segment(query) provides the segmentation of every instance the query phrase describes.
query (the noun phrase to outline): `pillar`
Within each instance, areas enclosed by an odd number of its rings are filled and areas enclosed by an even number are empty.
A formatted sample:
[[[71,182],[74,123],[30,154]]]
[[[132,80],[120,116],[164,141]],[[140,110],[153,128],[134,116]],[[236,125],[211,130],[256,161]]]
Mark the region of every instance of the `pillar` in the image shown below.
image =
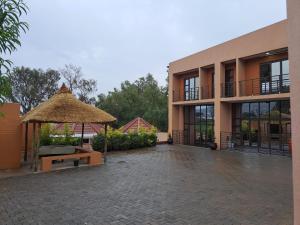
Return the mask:
[[[289,55],[290,68],[291,90],[291,113],[292,117],[291,121],[292,127],[292,143],[293,177],[294,204],[294,225],[300,225],[300,131],[300,104],[299,106],[300,98],[299,92],[300,84],[300,44],[300,0],[287,0],[288,27]]]

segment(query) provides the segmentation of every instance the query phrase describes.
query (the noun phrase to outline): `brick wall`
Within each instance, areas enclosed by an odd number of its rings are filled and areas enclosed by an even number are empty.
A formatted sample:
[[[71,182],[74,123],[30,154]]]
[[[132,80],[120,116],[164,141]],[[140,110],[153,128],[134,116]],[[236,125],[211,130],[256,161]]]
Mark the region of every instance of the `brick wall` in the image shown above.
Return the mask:
[[[19,115],[20,109],[20,104],[9,103],[9,104],[0,105],[0,110],[4,115],[0,117],[0,169],[6,169],[19,168],[21,164],[22,137],[22,127],[21,120]]]

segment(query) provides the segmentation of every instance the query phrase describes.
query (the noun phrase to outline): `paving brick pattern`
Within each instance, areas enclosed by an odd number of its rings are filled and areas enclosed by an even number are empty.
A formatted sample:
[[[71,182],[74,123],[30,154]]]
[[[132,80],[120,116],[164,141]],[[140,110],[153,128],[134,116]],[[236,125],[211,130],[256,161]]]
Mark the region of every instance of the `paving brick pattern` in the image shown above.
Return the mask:
[[[0,179],[0,224],[15,225],[41,224],[50,225],[64,224],[71,225],[147,225],[255,225],[292,225],[292,198],[291,159],[287,157],[240,153],[234,152],[217,152],[195,147],[162,145],[155,148],[134,151],[111,153],[108,158],[108,162],[105,166],[90,168],[80,168],[42,174],[36,174],[19,177]]]

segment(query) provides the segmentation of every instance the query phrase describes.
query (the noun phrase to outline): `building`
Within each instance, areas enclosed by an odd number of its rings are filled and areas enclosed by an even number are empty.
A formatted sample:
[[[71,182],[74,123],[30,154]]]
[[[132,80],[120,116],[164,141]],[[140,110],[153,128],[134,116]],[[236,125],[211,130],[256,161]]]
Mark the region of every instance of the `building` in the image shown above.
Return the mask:
[[[118,129],[124,133],[137,132],[142,131],[140,130],[147,131],[153,131],[153,129],[157,129],[155,127],[148,122],[143,119],[144,118],[137,117],[126,124],[120,128]]]
[[[296,225],[300,224],[300,181],[299,177],[300,173],[300,153],[299,149],[300,143],[300,131],[299,133],[300,125],[300,104],[299,106],[300,98],[299,92],[300,82],[300,65],[299,63],[300,57],[300,0],[288,0],[287,3],[288,27],[289,45],[290,68],[291,74],[291,94],[292,128],[292,132],[293,164],[293,181],[294,203],[294,224]]]
[[[72,137],[76,137],[81,138],[82,134],[82,124],[76,123],[69,123],[63,124],[65,123],[60,123],[58,124],[54,124],[54,128],[53,128],[55,133],[63,134],[67,127],[68,132],[70,132],[72,136]],[[94,124],[88,123],[84,125],[83,142],[91,144],[92,142],[93,137],[97,135],[98,133],[103,132],[104,132],[104,125],[100,124]]]
[[[200,146],[207,146],[213,142],[217,143],[218,149],[235,148],[274,154],[289,154],[289,144],[291,137],[290,89],[287,19],[250,33],[194,54],[170,63],[169,68],[169,131],[172,135],[175,143]]]

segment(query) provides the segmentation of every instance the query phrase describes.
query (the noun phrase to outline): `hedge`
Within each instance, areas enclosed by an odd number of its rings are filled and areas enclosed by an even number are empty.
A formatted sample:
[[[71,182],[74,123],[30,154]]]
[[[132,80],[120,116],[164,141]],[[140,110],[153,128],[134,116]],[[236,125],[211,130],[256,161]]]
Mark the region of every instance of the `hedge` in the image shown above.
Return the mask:
[[[107,149],[108,151],[119,150],[124,150],[140,148],[147,147],[155,146],[156,145],[157,137],[155,132],[147,133],[148,132],[131,133],[125,134],[127,133],[122,133],[119,131],[109,131],[107,135]],[[92,139],[92,146],[94,150],[98,151],[103,152],[104,149],[105,137],[104,133],[100,133]]]
[[[62,133],[54,133],[54,132],[51,128],[50,124],[43,124],[41,131],[40,141],[40,145],[42,146],[53,145],[67,145],[78,146],[80,143],[80,138],[72,137],[72,133],[69,130],[67,125],[65,125],[64,130]],[[56,135],[56,137],[53,137],[53,135]]]

